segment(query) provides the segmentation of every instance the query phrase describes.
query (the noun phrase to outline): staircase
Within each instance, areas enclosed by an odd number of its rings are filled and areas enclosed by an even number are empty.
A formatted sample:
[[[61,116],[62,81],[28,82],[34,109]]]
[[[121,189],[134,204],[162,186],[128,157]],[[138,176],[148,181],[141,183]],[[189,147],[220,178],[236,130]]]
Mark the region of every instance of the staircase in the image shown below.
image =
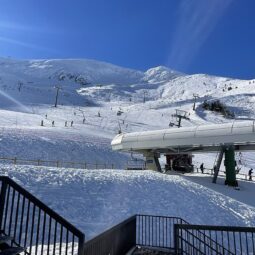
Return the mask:
[[[26,250],[22,247],[12,247],[12,244],[14,240],[9,236],[0,236],[0,255],[16,255],[20,253],[25,251]]]
[[[6,176],[0,176],[0,255],[15,255],[21,253],[27,255],[33,254],[37,255],[50,254],[54,254],[83,255],[83,252],[85,240],[84,234],[54,211],[15,182]]]
[[[198,254],[202,255],[213,254],[219,255],[224,254],[234,255],[235,254],[255,254],[255,228],[249,227],[214,226],[198,225],[192,225],[180,218],[176,217],[157,216],[147,215],[135,215],[129,218],[94,238],[85,243],[85,238],[84,234],[12,180],[7,177],[0,176],[0,255],[16,255],[21,253],[27,255],[36,254],[83,255],[103,255],[107,254],[112,255],[129,255],[152,254],[156,255],[185,254]]]

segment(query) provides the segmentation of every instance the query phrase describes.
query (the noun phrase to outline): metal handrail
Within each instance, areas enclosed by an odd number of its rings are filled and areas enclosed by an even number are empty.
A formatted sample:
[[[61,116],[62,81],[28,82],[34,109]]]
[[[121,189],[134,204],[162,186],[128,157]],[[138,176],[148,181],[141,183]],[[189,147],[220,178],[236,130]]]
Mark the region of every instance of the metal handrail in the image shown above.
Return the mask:
[[[116,255],[123,254],[127,253],[130,249],[136,245],[136,216],[132,216],[124,221],[109,229],[92,239],[85,243],[84,251],[84,255],[103,255],[107,254]]]
[[[8,177],[6,176],[0,176],[1,189],[0,198],[0,230],[2,234],[14,237],[13,238],[13,242],[16,246],[25,247],[25,254],[42,254],[47,253],[48,255],[51,249],[54,253],[64,251],[71,255],[75,254],[82,255],[83,253],[85,238],[84,234],[74,226],[34,196]]]
[[[177,224],[174,226],[175,230],[175,253],[178,254],[219,254],[228,254],[232,255],[237,254],[255,254],[255,239],[254,241],[255,233],[255,227],[248,227],[226,226],[200,225],[190,225],[192,224],[185,225]]]

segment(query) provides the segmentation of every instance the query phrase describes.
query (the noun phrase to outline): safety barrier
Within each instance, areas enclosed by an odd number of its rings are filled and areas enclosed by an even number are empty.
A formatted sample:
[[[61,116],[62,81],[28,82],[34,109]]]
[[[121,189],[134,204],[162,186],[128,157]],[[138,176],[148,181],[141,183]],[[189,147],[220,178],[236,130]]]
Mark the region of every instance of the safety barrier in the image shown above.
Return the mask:
[[[86,243],[85,242],[84,255],[103,255],[108,254],[115,255],[126,254],[131,248],[136,246],[136,216],[133,216],[117,225],[103,233],[91,240]]]
[[[85,239],[84,234],[47,206],[12,180],[5,176],[0,176],[0,183],[1,190],[0,197],[0,231],[1,235],[9,236],[13,238],[12,246],[14,246],[26,248],[25,254],[73,254],[83,255],[83,251]]]
[[[197,254],[206,255],[219,255],[226,254],[230,255],[247,254],[255,254],[255,228],[247,227],[216,226],[196,225],[183,225],[177,224],[174,226],[175,238],[175,254],[184,254],[193,255]]]
[[[137,237],[136,244],[140,246],[153,247],[157,247],[170,249],[174,249],[174,224],[188,224],[186,221],[178,217],[155,216],[149,215],[137,215]]]
[[[254,182],[255,180],[255,175],[254,177],[253,175],[251,180],[249,179],[249,175],[247,174],[240,173],[236,173],[236,179],[239,180],[247,180],[252,181]],[[213,175],[214,175],[214,169],[208,168],[204,168],[204,170],[202,174]],[[225,177],[226,176],[224,171],[220,170],[218,176],[223,177]],[[198,167],[196,171],[201,173],[201,170],[200,172]]]
[[[62,161],[45,160],[37,159],[36,160],[30,159],[21,159],[14,157],[15,158],[1,157],[0,162],[17,165],[27,165],[44,166],[57,167],[57,168],[61,167],[68,168],[90,169],[113,169],[115,168],[114,164],[104,163],[96,163],[82,162]]]

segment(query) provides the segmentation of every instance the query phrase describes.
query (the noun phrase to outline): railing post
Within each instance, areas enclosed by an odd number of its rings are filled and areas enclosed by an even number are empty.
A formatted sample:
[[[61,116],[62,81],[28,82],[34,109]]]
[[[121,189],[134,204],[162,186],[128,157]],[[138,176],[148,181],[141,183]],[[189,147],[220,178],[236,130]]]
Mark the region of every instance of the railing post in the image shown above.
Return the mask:
[[[6,193],[7,187],[7,183],[3,178],[2,183],[0,197],[0,234],[3,230],[2,229],[3,216],[5,203]]]
[[[79,236],[78,249],[78,254],[76,255],[84,255],[85,240],[85,235],[84,234],[81,236]]]
[[[179,251],[179,245],[178,234],[179,230],[178,227],[179,229],[179,224],[174,224],[174,247],[175,253],[176,255],[180,254]]]

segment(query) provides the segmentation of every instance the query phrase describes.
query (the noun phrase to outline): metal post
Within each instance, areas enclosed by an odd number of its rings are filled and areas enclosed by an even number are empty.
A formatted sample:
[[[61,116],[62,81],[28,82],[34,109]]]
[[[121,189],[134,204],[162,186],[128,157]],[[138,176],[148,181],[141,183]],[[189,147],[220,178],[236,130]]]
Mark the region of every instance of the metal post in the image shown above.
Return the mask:
[[[179,233],[178,227],[179,225],[178,224],[174,224],[174,244],[175,254],[179,254],[179,249],[178,244],[179,246],[178,237],[178,231]]]
[[[238,186],[238,183],[236,179],[235,164],[235,155],[234,148],[233,146],[229,146],[225,151],[225,161],[226,177],[225,184],[227,185],[234,186]]]
[[[57,87],[56,85],[57,93],[56,91],[55,103],[54,107],[57,107],[58,102],[58,98],[60,87]]]
[[[214,170],[214,176],[212,182],[215,183],[216,183],[220,168],[220,167],[223,157],[225,151],[225,147],[222,147],[218,155],[217,161],[215,166],[214,167],[213,172]]]
[[[7,183],[5,179],[3,179],[2,182],[0,197],[0,234],[3,230],[2,228],[3,216],[5,204],[6,193],[7,187]]]
[[[85,240],[85,236],[84,235],[81,237],[79,237],[78,250],[78,255],[83,255],[84,253]]]

